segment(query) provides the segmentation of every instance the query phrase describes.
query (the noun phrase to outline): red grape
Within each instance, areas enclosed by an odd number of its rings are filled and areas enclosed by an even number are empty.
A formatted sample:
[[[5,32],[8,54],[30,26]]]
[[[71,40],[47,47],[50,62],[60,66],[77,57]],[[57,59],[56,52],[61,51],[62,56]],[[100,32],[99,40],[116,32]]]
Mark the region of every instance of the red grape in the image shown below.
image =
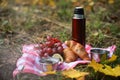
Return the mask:
[[[61,41],[56,38],[52,38],[52,40],[56,43]]]
[[[48,57],[49,56],[48,53],[44,53],[44,56],[42,57]]]
[[[53,53],[56,53],[57,52],[57,48],[53,47],[55,48],[52,48]]]
[[[53,43],[52,45],[52,42],[48,41],[46,42],[45,43],[46,47],[52,47]]]
[[[57,53],[62,53],[63,51],[62,42],[56,38],[52,38],[51,36],[47,36],[46,38],[46,42],[44,43],[42,43],[39,45],[40,49],[40,56],[43,57],[52,56],[53,54],[59,52]]]
[[[40,44],[39,46],[41,49],[45,48],[45,45],[44,44]]]
[[[41,51],[39,55],[41,56],[39,57],[41,57],[45,56],[44,55],[43,51],[42,53]]]
[[[47,48],[46,52],[50,54],[53,52],[51,48]]]
[[[55,43],[54,45],[57,47],[61,46],[61,43],[59,42]]]
[[[43,52],[44,54],[47,50],[47,47],[43,48]]]
[[[51,36],[47,36],[46,40],[47,38],[47,41],[49,41],[53,38]]]
[[[39,54],[43,54],[43,50],[41,48],[39,51]]]
[[[58,52],[61,53],[63,52],[63,47],[61,46],[60,45],[57,49]]]

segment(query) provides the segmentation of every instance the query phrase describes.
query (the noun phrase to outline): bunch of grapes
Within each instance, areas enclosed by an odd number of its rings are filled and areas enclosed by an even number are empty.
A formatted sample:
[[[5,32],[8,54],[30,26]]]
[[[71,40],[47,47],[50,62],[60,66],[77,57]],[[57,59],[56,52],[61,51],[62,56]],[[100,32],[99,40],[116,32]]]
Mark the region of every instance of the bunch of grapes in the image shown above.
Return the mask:
[[[46,40],[43,44],[42,42],[39,46],[40,48],[40,57],[44,57],[51,56],[55,53],[60,53],[60,55],[63,51],[62,42],[56,38],[52,38],[51,36],[47,36]]]

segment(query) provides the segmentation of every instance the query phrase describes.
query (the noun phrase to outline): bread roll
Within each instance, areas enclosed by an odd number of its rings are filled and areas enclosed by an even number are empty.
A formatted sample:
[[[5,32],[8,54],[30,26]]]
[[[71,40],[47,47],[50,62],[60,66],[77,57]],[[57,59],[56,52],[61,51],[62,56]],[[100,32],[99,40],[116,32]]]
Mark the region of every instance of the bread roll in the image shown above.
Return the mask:
[[[76,42],[72,40],[68,41],[66,41],[65,44],[77,55],[82,59],[85,60],[90,60],[90,59],[87,52],[85,50],[84,46],[83,46],[79,43]]]
[[[76,60],[78,56],[69,48],[65,48],[63,51],[64,53],[63,54],[65,62],[70,63],[68,62],[72,62]]]

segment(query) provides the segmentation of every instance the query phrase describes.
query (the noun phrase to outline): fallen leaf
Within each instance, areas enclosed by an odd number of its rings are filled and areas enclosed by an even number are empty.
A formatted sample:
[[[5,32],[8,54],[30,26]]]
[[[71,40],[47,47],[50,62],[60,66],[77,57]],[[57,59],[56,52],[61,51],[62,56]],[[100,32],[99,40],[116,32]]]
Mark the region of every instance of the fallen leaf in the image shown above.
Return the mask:
[[[81,72],[74,69],[68,69],[70,70],[66,70],[62,72],[62,76],[63,75],[69,78],[76,78],[76,79],[80,77],[83,77],[89,74],[88,72]],[[73,74],[74,72],[74,76]]]
[[[120,76],[120,65],[115,66],[117,67],[112,68],[111,66],[107,65],[100,64],[96,62],[93,60],[88,66],[93,68],[94,70],[105,74],[106,75],[113,76],[117,77]]]
[[[116,1],[112,0],[108,0],[109,5],[110,4],[112,4]]]
[[[115,61],[117,58],[117,56],[113,54],[111,58],[107,60],[104,61],[104,63],[109,63]]]
[[[46,71],[48,72],[44,72],[44,73],[49,75],[50,74],[56,74],[56,71]]]
[[[78,80],[85,80],[85,76],[84,77],[80,77],[76,79]]]
[[[88,67],[92,67],[95,71],[98,71],[100,68],[105,67],[103,65],[98,63],[94,60],[92,60],[90,64],[89,63]]]
[[[113,54],[111,58],[107,60],[110,62],[112,62],[116,60],[117,58],[117,56]]]

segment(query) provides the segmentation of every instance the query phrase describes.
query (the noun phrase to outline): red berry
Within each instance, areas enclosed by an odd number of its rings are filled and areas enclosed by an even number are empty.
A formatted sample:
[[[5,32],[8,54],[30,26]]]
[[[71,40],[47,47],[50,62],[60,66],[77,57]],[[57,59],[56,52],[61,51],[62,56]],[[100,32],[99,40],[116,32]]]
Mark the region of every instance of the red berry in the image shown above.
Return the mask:
[[[48,57],[49,56],[48,53],[45,53],[43,57]]]
[[[49,41],[53,38],[51,36],[47,36],[47,41]]]
[[[39,56],[42,57],[45,55],[42,53],[40,53]]]
[[[61,53],[63,52],[63,47],[61,46],[60,45],[57,49],[58,52]]]
[[[53,53],[56,53],[57,52],[57,48],[52,48]]]
[[[45,48],[45,45],[44,44],[40,44],[39,46],[41,49]]]
[[[50,54],[53,52],[51,48],[47,48],[46,52]]]
[[[62,45],[60,42],[58,42],[54,44],[57,48],[58,47]]]
[[[52,47],[52,43],[49,41],[47,42],[45,42],[46,47]]]
[[[43,52],[44,54],[47,50],[47,47],[43,48]]]

